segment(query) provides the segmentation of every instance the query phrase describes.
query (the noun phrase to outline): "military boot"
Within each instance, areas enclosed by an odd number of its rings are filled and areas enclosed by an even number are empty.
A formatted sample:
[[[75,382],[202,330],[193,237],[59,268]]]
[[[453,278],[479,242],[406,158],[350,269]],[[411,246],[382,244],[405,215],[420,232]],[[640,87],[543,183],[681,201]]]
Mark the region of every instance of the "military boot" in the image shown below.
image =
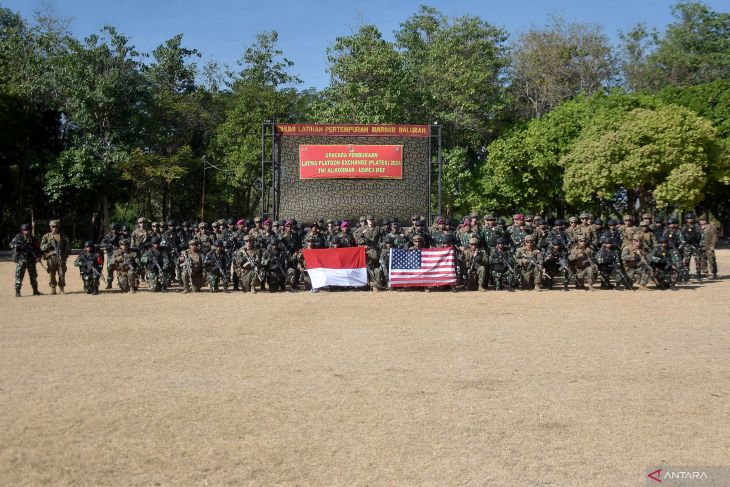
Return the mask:
[[[57,294],[55,285],[54,287],[51,288],[51,293],[49,294],[54,295],[56,295]]]
[[[33,295],[35,296],[39,296],[44,294],[40,292],[37,287],[33,287]]]
[[[65,293],[64,286],[59,286],[59,294],[64,295]]]
[[[16,287],[15,290],[15,297],[21,297],[21,289],[18,287]]]

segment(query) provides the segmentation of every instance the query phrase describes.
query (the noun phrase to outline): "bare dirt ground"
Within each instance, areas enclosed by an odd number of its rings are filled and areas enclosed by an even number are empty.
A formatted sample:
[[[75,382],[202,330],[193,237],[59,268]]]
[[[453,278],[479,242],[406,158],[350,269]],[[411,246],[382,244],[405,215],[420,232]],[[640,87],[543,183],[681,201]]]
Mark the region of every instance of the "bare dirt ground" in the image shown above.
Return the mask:
[[[0,263],[0,485],[72,484],[86,485],[644,485],[646,468],[670,465],[730,465],[730,250],[718,251],[721,279],[670,291],[633,292],[397,293],[202,294],[198,295],[105,292],[96,297],[83,294],[75,267],[69,271],[71,295],[13,298],[13,263]],[[48,290],[44,273],[40,290]]]

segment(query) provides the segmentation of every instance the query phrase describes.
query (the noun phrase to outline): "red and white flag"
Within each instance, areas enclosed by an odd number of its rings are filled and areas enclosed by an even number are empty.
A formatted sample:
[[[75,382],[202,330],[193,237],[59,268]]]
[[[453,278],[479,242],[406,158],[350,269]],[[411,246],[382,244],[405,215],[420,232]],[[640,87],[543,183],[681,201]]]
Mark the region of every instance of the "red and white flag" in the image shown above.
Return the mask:
[[[367,286],[367,276],[365,252],[363,247],[348,247],[346,248],[318,249],[306,249],[302,250],[305,261],[306,269],[310,277],[313,289],[332,285],[337,286]]]
[[[456,285],[455,257],[453,248],[448,248],[438,248],[414,250],[391,249],[390,254],[389,285],[392,287]]]

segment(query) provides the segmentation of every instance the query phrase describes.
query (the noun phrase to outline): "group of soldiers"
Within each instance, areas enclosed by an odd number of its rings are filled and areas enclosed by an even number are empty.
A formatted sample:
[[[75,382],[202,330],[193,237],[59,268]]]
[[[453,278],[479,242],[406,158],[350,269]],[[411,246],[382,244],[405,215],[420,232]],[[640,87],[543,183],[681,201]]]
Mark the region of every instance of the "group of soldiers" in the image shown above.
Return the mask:
[[[267,218],[219,220],[213,223],[151,222],[142,216],[131,233],[127,226],[114,223],[99,244],[88,240],[73,264],[79,269],[87,294],[99,294],[100,283],[111,289],[116,275],[120,291],[137,293],[143,280],[151,292],[165,292],[176,282],[184,293],[199,292],[207,283],[209,292],[297,291],[311,288],[302,249],[362,246],[365,250],[369,289],[376,291],[388,289],[390,248],[421,249],[431,247],[453,247],[458,285],[450,288],[473,290],[551,289],[560,283],[566,291],[572,282],[579,289],[594,290],[599,280],[601,289],[646,289],[651,280],[657,289],[667,289],[689,280],[692,260],[698,282],[706,274],[717,278],[717,265],[714,251],[719,233],[704,215],[685,214],[681,227],[677,218],[654,222],[648,213],[637,224],[628,213],[622,221],[594,219],[588,212],[578,216],[549,223],[545,217],[515,214],[511,225],[489,213],[481,219],[475,213],[454,224],[449,219],[438,217],[430,227],[422,216],[414,215],[408,227],[395,220],[376,221],[372,215],[362,216],[357,223],[322,219],[305,226],[292,219],[277,221]],[[39,294],[36,265],[39,261],[48,272],[51,294],[64,293],[66,264],[69,254],[69,241],[60,230],[60,220],[51,220],[49,231],[38,241],[25,223],[11,243],[16,269],[15,295],[19,297],[24,274],[28,273],[34,296]]]

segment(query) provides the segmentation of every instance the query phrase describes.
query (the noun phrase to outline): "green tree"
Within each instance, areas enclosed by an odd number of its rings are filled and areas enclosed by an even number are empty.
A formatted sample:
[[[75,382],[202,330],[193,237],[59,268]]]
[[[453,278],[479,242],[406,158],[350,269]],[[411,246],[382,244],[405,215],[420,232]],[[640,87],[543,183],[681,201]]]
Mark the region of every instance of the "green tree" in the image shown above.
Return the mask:
[[[570,152],[563,157],[560,163],[565,167],[564,184],[567,201],[577,204],[586,204],[596,196],[609,200],[621,187],[628,190],[632,200],[638,198],[643,208],[653,205],[653,199],[658,207],[693,208],[702,201],[709,178],[713,176],[725,184],[730,183],[730,173],[716,170],[723,157],[722,150],[711,122],[684,108],[674,105],[661,105],[654,109],[639,108],[623,113],[607,113],[593,119],[591,125],[583,131]]]
[[[533,28],[518,37],[512,46],[511,52],[510,81],[519,112],[524,118],[540,117],[564,102],[580,94],[590,95],[604,90],[614,83],[618,70],[617,61],[612,51],[611,45],[599,26],[582,23],[566,23],[562,18],[556,17],[543,29]]]

